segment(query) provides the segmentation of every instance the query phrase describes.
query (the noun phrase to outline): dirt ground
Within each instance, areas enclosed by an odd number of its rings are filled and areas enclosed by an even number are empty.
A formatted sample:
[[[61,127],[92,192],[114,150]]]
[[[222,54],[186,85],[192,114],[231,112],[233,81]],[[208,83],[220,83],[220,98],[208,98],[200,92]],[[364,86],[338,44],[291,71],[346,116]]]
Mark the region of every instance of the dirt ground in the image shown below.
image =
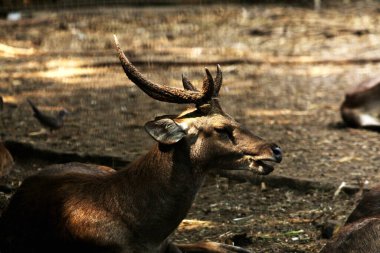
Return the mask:
[[[279,144],[284,152],[284,159],[272,174],[304,178],[324,182],[356,184],[367,180],[370,187],[379,181],[380,141],[378,133],[345,128],[341,123],[339,108],[347,88],[378,73],[380,53],[380,3],[365,1],[325,9],[319,12],[310,9],[272,5],[211,5],[131,8],[126,7],[82,9],[30,13],[31,18],[13,22],[0,20],[0,92],[6,103],[1,115],[1,132],[3,139],[33,144],[37,148],[57,151],[116,156],[130,161],[146,151],[153,142],[143,130],[144,123],[157,115],[178,113],[184,106],[160,103],[149,98],[128,81],[119,65],[112,42],[112,34],[116,34],[127,55],[150,79],[180,88],[182,72],[199,85],[203,77],[203,66],[215,71],[215,64],[220,62],[224,75],[224,84],[221,91],[221,104],[227,112],[258,135]],[[185,223],[174,237],[180,242],[206,239],[230,242],[234,240],[255,252],[317,252],[324,243],[315,224],[331,219],[341,223],[353,207],[355,197],[342,194],[333,199],[334,192],[314,191],[296,191],[285,188],[262,188],[246,184],[228,185],[225,180],[210,178],[199,195]],[[50,135],[36,133],[40,128],[26,102],[28,97],[44,110],[54,112],[63,107],[70,111],[64,128]],[[16,169],[5,181],[16,186],[21,179],[37,170],[45,161],[23,161],[23,154],[16,154]],[[2,194],[2,199],[8,199],[10,194]]]

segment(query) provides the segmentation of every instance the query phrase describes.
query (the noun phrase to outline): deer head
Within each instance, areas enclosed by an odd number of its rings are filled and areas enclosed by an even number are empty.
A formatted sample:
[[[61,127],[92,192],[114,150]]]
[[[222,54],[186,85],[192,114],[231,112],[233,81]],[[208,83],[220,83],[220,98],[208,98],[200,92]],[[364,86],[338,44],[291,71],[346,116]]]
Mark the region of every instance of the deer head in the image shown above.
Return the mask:
[[[218,97],[223,78],[221,69],[218,64],[215,81],[207,67],[205,70],[206,74],[201,91],[197,90],[194,86],[186,77],[182,76],[184,89],[179,89],[158,84],[146,79],[130,62],[123,53],[115,35],[115,41],[120,61],[125,72],[129,79],[148,95],[153,98],[165,102],[183,104],[195,104],[195,107],[190,108],[176,116],[170,115],[161,116],[145,124],[145,128],[149,135],[158,142],[160,146],[181,145],[187,147],[190,160],[195,167],[210,170],[224,169],[249,170],[261,174],[267,174],[273,171],[272,162],[279,163],[282,159],[282,153],[280,147],[273,143],[269,143],[256,136],[224,112],[219,103]]]

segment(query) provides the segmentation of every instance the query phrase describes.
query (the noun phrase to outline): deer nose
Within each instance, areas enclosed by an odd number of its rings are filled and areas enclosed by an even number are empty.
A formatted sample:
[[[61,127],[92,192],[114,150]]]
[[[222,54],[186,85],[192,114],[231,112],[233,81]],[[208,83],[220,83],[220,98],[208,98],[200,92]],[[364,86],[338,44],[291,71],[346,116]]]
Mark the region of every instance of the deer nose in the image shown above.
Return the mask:
[[[276,162],[280,163],[282,160],[282,151],[280,147],[276,145],[275,145],[271,147],[274,157],[276,161]]]

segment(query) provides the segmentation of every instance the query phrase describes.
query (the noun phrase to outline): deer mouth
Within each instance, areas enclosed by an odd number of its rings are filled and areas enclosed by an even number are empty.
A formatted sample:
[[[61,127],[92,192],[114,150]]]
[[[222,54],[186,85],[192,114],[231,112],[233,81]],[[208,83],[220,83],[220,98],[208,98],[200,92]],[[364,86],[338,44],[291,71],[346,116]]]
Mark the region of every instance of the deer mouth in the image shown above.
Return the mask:
[[[267,175],[273,171],[274,170],[274,166],[271,165],[267,162],[259,161],[255,161],[253,167],[251,162],[249,169],[251,171],[253,171],[261,175]]]
[[[247,155],[246,158],[247,159],[249,163],[248,166],[248,170],[258,174],[261,175],[267,175],[273,171],[274,169],[274,165],[273,167],[272,163],[276,162],[271,159],[267,159],[257,160],[252,156]]]

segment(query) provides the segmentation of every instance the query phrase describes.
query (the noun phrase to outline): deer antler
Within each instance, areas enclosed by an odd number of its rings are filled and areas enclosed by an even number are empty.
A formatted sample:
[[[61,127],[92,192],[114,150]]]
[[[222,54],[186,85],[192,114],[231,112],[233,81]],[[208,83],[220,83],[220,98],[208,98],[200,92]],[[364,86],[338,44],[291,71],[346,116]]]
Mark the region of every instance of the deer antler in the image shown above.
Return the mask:
[[[222,74],[221,68],[219,64],[217,64],[217,72],[215,80],[215,85],[213,95],[214,97],[218,97],[220,89],[221,88],[223,79]]]
[[[215,84],[213,93],[213,97],[218,97],[220,89],[222,85],[222,80],[223,80],[222,76],[222,72],[219,63],[217,66],[217,73],[215,79]],[[194,91],[198,91],[186,76],[182,75],[182,77],[183,87],[187,90]]]
[[[201,92],[193,90],[184,90],[163,85],[154,83],[151,81],[143,77],[143,76],[126,57],[123,51],[120,47],[117,37],[114,34],[114,39],[115,43],[123,69],[126,74],[130,80],[134,83],[149,96],[157,100],[166,102],[182,104],[186,104],[190,103],[201,104],[208,102],[211,98],[214,92],[214,82],[210,72],[206,68],[206,78],[203,83],[202,91]]]
[[[183,86],[185,89],[186,90],[197,91],[197,90],[186,76],[185,77],[183,73],[182,75],[182,80]]]

